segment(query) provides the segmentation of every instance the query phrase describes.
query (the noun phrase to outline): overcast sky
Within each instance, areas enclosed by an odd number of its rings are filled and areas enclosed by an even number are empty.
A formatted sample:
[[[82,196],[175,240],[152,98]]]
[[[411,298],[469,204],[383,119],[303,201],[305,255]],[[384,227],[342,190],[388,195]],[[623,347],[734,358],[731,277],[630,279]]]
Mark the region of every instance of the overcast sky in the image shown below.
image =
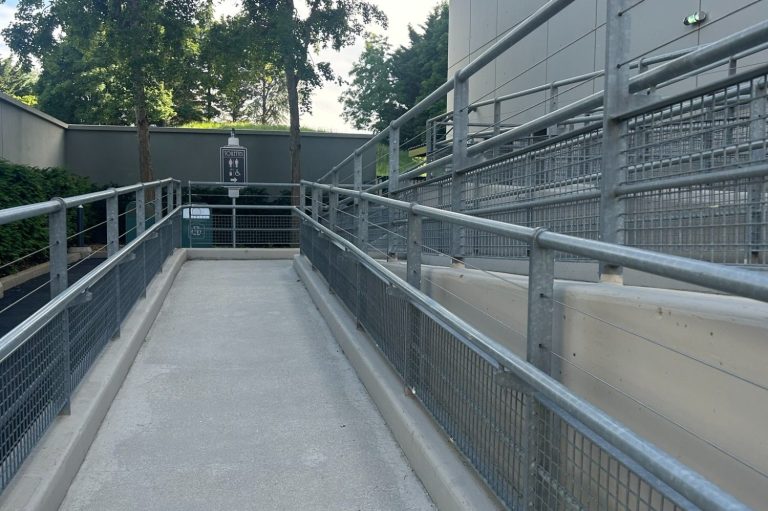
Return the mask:
[[[429,13],[441,0],[371,0],[385,12],[389,19],[389,28],[385,30],[376,26],[371,26],[369,31],[387,35],[394,48],[406,42],[408,38],[408,23],[417,26],[423,24]],[[354,130],[341,119],[341,108],[339,97],[343,88],[328,82],[323,88],[316,91],[313,97],[313,111],[311,115],[302,115],[302,125],[309,127],[340,132]],[[356,44],[337,52],[325,50],[314,56],[315,62],[325,61],[331,63],[335,72],[346,79],[353,64],[358,58],[364,47],[362,40],[358,40]],[[15,10],[16,0],[9,0],[4,4],[0,4],[0,29],[5,27],[12,20]],[[220,0],[216,10],[220,15],[231,14],[238,11],[238,0]],[[0,45],[0,54],[5,55],[9,53],[4,41]],[[304,0],[296,0],[297,8],[302,4]]]

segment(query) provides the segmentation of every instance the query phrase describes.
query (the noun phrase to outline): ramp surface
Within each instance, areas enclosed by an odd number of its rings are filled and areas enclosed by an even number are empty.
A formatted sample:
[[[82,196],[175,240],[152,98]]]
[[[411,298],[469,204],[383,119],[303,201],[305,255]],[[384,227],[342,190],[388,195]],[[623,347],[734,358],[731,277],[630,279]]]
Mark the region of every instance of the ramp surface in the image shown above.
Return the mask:
[[[60,509],[67,510],[316,510],[430,510],[434,507],[300,282],[287,261],[190,261],[181,270],[154,325]]]

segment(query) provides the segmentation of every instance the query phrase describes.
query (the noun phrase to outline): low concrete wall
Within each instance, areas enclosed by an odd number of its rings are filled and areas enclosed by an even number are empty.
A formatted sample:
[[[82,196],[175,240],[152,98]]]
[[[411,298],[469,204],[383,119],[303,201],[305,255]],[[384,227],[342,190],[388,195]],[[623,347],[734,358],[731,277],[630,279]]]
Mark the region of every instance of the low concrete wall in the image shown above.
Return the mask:
[[[29,165],[39,167],[64,167],[66,154],[65,139],[67,124],[28,106],[5,94],[0,93],[0,158],[19,164]]]
[[[765,362],[768,358],[768,304],[746,299],[700,293],[564,281],[556,281],[555,347],[553,361],[554,376],[577,393],[756,509],[762,509],[768,500],[768,490],[764,477],[681,428],[689,430],[763,472],[768,472],[768,391],[722,372],[729,372],[768,388]],[[424,266],[422,290],[490,336],[502,342],[520,356],[525,357],[527,318],[527,277],[505,274],[491,275],[475,270],[461,270]],[[406,270],[401,263],[386,263],[403,278]],[[660,414],[681,425],[673,425]]]

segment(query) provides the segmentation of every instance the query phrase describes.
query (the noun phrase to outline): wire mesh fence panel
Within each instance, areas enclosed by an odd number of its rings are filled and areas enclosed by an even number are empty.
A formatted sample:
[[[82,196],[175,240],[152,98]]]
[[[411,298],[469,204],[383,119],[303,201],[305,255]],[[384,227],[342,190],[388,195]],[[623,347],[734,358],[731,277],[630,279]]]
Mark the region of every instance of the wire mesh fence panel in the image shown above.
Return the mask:
[[[65,404],[69,394],[69,369],[66,363],[66,340],[67,324],[66,313],[60,313],[22,344],[0,363],[0,488],[5,488],[13,476]]]
[[[146,281],[149,282],[160,270],[164,260],[162,256],[163,252],[162,245],[162,239],[159,235],[157,236],[151,237],[144,242],[146,273]]]
[[[734,264],[766,264],[768,260],[768,240],[765,233],[768,220],[768,170],[741,177],[736,173],[767,164],[766,107],[765,74],[758,75],[674,101],[655,110],[637,115],[627,120],[626,178],[628,183],[652,183],[651,191],[626,194],[626,241],[628,245],[714,262]],[[678,179],[686,176],[699,178],[698,182],[689,184]]]
[[[71,377],[73,390],[79,384],[97,357],[119,326],[119,321],[117,315],[117,274],[115,268],[88,289],[92,296],[87,302],[69,308],[69,322]],[[143,289],[143,274],[141,288]]]
[[[502,502],[510,509],[572,510],[599,509],[613,510],[672,511],[694,508],[690,503],[591,430],[511,376],[477,347],[447,326],[437,313],[413,304],[405,294],[381,278],[341,244],[316,230],[310,222],[302,222],[302,248],[336,295],[340,298],[401,377],[404,385],[420,401]]]
[[[236,247],[256,247],[267,248],[297,246],[298,226],[296,219],[290,214],[280,215],[263,215],[241,214],[239,211],[235,221]]]
[[[145,257],[144,246],[135,249],[125,262],[118,267],[119,271],[120,315],[120,321],[124,320],[130,312],[132,308],[145,291]]]

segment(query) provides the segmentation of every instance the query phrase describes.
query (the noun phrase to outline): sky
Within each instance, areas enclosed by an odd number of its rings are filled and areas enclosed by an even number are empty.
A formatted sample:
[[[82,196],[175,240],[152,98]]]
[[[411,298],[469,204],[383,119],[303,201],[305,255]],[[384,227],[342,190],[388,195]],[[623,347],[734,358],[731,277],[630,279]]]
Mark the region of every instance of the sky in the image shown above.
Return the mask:
[[[389,26],[386,30],[374,25],[369,26],[370,31],[379,34],[386,35],[394,48],[406,43],[408,39],[408,24],[417,27],[425,22],[430,12],[441,0],[370,0],[383,10],[389,19]],[[356,131],[341,118],[342,107],[338,99],[344,88],[334,83],[327,83],[320,89],[316,90],[313,96],[313,104],[312,113],[302,115],[302,125],[311,128],[328,130],[336,132],[352,132]],[[360,38],[355,44],[337,52],[330,50],[321,50],[319,54],[313,56],[314,62],[330,62],[337,75],[347,79],[353,64],[359,57],[365,45]],[[7,0],[5,4],[0,4],[0,29],[5,28],[13,18],[17,0]],[[235,13],[239,9],[238,0],[219,0],[216,13],[221,16]],[[5,56],[9,51],[4,41],[0,41],[0,55]],[[297,8],[303,4],[302,0],[296,0]]]

